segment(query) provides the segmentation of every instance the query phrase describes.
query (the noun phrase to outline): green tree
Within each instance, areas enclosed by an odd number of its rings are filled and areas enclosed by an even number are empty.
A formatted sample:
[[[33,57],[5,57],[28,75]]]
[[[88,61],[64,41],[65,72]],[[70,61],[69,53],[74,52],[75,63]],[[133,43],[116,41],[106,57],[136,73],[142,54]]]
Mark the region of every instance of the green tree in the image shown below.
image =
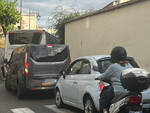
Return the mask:
[[[86,15],[87,14],[96,11],[93,9],[89,9],[85,11],[78,11],[74,9],[70,9],[69,11],[64,9],[62,8],[64,7],[58,6],[55,10],[54,15],[51,17],[50,17],[48,21],[49,21],[49,23],[50,27],[56,29],[56,37],[62,42],[60,43],[64,43],[65,41],[65,23],[66,23],[71,20],[77,18],[82,15]]]
[[[0,24],[2,27],[4,34],[5,36],[8,30],[12,30],[13,29],[13,25],[19,22],[19,17],[20,19],[19,11],[18,13],[16,6],[17,8],[17,0],[12,1],[6,0],[0,0]]]
[[[54,16],[51,18],[49,18],[49,22],[52,28],[56,29],[56,35],[61,42],[62,43],[66,42],[65,41],[65,23],[71,20],[80,16],[81,14],[82,13],[73,9],[71,10],[73,11],[69,12],[66,10],[65,10],[61,7],[57,7],[55,10]]]

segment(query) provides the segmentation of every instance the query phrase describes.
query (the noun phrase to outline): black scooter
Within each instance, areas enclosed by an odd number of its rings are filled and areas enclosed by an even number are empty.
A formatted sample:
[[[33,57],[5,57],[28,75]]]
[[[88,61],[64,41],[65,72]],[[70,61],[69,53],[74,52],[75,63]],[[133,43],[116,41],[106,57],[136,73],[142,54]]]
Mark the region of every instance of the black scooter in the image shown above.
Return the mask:
[[[150,78],[149,74],[146,70],[138,68],[133,68],[125,70],[122,73],[121,80],[122,86],[129,91],[128,93],[120,96],[113,99],[111,104],[109,108],[106,109],[108,109],[108,113],[143,113],[142,110],[143,103],[142,102],[142,96],[141,92],[144,90],[148,89],[150,84],[149,82]],[[100,113],[103,113],[102,109],[100,107]],[[108,85],[107,83],[107,87],[109,87]]]

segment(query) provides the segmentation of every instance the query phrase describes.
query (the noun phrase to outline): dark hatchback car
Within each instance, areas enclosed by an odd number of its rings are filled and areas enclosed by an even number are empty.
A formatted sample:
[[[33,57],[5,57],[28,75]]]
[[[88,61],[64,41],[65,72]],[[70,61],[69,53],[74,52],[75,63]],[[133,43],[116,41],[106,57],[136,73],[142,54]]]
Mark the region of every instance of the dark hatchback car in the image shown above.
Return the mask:
[[[14,50],[11,55],[11,57],[8,64],[9,64],[9,66],[8,71],[6,76],[5,87],[8,91],[12,90],[16,90],[18,98],[22,98],[25,97],[28,92],[28,91],[41,90],[50,90],[54,89],[57,81],[59,77],[59,73],[63,70],[67,68],[70,63],[71,60],[70,57],[69,47],[65,45],[26,45],[15,49]]]

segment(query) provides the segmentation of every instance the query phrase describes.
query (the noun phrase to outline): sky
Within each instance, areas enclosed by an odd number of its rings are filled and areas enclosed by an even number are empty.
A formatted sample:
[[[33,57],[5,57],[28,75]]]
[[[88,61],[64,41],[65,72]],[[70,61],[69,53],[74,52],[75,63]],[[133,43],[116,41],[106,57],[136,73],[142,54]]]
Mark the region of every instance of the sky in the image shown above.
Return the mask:
[[[48,17],[52,17],[54,15],[55,11],[55,9],[59,6],[60,6],[64,9],[68,11],[72,11],[70,10],[75,9],[81,11],[85,11],[89,9],[93,9],[97,10],[102,8],[113,1],[115,0],[22,0],[23,12],[25,14],[29,14],[29,10],[30,8],[30,12],[35,13],[33,12],[39,13],[40,17],[38,21],[37,22],[40,27],[46,27],[44,28],[48,27]],[[20,0],[18,0],[18,9],[21,10],[19,9],[20,5]]]

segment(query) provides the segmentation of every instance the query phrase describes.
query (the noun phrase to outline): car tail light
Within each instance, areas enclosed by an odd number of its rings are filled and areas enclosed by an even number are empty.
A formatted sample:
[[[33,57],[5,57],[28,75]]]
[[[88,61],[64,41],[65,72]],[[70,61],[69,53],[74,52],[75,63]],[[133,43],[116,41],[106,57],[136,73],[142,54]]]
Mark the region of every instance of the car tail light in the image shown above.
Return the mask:
[[[97,83],[99,84],[99,88],[101,92],[102,91],[104,87],[104,82],[100,81],[102,82]]]
[[[9,34],[14,34],[14,32],[10,31]]]
[[[44,32],[41,30],[39,30],[38,33],[41,34]]]
[[[32,88],[32,90],[35,90],[35,88]]]
[[[25,70],[25,75],[28,76],[28,70],[29,66],[28,61],[28,54],[26,52],[25,57],[25,68],[24,72]]]
[[[46,47],[53,47],[55,45],[51,45],[47,44]]]
[[[5,67],[8,72],[8,65],[5,66]]]
[[[130,96],[132,97],[128,97],[129,101],[129,103],[135,103],[133,104],[137,103],[135,104],[140,104],[142,100],[142,97],[140,96]]]
[[[25,62],[25,67],[29,68],[27,67],[29,66],[28,62]]]

